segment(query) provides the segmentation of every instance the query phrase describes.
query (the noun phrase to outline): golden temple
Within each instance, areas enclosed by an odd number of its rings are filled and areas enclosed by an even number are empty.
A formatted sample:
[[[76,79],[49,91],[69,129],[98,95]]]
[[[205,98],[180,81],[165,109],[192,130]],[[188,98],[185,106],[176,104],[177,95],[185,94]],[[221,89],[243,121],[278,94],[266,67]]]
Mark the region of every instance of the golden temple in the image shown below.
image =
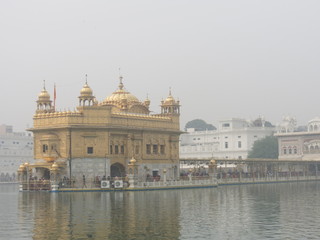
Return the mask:
[[[34,134],[34,157],[36,161],[35,164],[21,165],[18,171],[21,177],[24,171],[28,171],[27,178],[50,180],[54,179],[60,182],[64,179],[72,180],[76,187],[81,187],[84,181],[93,182],[97,179],[119,177],[125,177],[128,173],[132,161],[137,171],[135,177],[143,182],[148,177],[160,177],[165,173],[167,178],[173,180],[179,179],[179,136],[181,132],[179,123],[180,113],[180,102],[174,99],[170,89],[169,96],[161,102],[161,112],[157,114],[150,114],[150,100],[139,101],[136,97],[125,89],[122,76],[120,77],[118,89],[102,101],[98,102],[86,80],[78,98],[79,104],[75,111],[56,111],[49,94],[44,86],[37,99],[37,108],[33,118],[33,127],[28,130]]]

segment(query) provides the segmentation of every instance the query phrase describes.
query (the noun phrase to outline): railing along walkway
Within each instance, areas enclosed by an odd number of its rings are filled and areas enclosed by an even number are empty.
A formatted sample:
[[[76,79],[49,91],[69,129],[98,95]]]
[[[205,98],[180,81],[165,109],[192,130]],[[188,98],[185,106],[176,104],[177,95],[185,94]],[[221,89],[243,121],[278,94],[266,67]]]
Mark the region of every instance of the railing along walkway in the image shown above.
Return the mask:
[[[218,179],[218,183],[219,185],[230,184],[237,184],[256,183],[282,182],[301,181],[305,181],[316,180],[320,179],[320,177],[318,176],[292,176],[280,177],[272,176],[269,176],[265,177],[259,177],[251,178],[253,177],[247,178],[222,178]]]

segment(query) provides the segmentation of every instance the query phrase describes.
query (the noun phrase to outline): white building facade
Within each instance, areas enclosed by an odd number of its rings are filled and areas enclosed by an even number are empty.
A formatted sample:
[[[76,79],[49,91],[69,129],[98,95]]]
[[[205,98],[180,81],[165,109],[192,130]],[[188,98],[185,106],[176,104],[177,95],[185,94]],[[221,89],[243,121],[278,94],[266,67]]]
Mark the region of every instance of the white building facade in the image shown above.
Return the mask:
[[[316,118],[309,121],[307,127],[307,131],[300,132],[296,132],[294,128],[290,131],[283,131],[281,128],[276,135],[278,139],[279,147],[279,159],[286,160],[304,160],[309,161],[316,160],[320,160],[320,118]]]
[[[0,182],[12,182],[16,181],[17,170],[21,164],[23,164],[26,162],[33,163],[33,138],[31,133],[23,132],[13,132],[12,126],[4,125],[0,125]]]
[[[256,126],[251,122],[244,119],[234,118],[228,120],[220,121],[217,130],[203,131],[196,131],[193,129],[187,129],[187,133],[180,135],[180,159],[207,159],[211,158],[224,159],[246,159],[250,150],[252,149],[253,143],[257,140],[273,134],[276,128],[272,127],[266,127],[263,119],[262,118],[260,126]]]

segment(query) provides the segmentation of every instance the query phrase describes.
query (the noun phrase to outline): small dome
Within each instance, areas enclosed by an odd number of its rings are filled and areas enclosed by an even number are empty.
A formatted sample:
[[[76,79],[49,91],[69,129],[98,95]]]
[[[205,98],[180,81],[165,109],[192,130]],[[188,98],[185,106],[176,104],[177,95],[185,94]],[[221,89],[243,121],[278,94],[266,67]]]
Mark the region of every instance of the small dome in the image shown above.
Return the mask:
[[[317,117],[313,119],[308,122],[308,124],[315,123],[320,123],[320,118],[318,117]]]
[[[165,103],[174,103],[175,101],[175,99],[170,95],[166,98]]]
[[[25,167],[22,163],[19,167],[18,171],[21,172],[23,172],[25,168]]]
[[[177,103],[173,97],[171,93],[171,89],[170,88],[169,94],[170,95],[166,98],[167,99],[162,102],[164,106],[165,105],[173,105]]]
[[[136,158],[135,160],[133,156],[131,160],[130,159],[130,164],[135,164],[136,162]]]
[[[58,165],[56,162],[54,162],[51,167],[53,171],[54,170],[57,170],[59,166]]]
[[[81,96],[92,96],[93,92],[92,90],[86,82],[85,84],[81,90],[80,93]]]
[[[46,89],[44,87],[43,89],[38,96],[38,99],[43,101],[50,100],[50,96]]]
[[[210,164],[214,165],[215,163],[216,165],[216,162],[213,158],[211,161],[210,159]]]
[[[145,106],[149,107],[150,105],[150,101],[148,97],[147,97],[145,101],[144,102]]]

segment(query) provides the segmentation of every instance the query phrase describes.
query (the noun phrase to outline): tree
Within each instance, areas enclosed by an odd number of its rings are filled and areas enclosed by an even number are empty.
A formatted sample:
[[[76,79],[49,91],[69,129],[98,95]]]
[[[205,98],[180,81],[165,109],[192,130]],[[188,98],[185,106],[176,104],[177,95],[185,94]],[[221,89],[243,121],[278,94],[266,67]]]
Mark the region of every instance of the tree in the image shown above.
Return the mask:
[[[197,131],[214,130],[216,130],[216,127],[211,124],[207,124],[204,120],[200,119],[197,119],[190,121],[186,124],[185,129],[186,130],[188,128],[194,128],[196,132]]]
[[[274,136],[266,136],[265,138],[258,140],[254,142],[252,150],[249,153],[248,158],[260,158],[277,159],[278,157],[278,141],[276,137]]]

